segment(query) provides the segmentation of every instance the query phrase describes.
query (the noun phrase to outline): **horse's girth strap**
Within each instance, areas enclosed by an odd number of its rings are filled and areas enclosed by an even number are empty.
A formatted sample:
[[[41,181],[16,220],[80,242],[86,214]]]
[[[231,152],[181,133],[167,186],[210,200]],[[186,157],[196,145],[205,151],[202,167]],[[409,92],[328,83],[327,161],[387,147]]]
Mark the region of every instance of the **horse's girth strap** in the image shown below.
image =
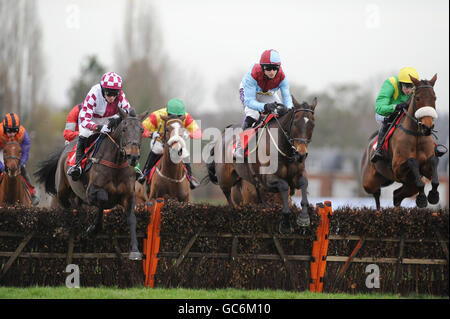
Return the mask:
[[[128,167],[128,162],[126,161],[123,163],[119,165],[113,162],[108,161],[103,159],[99,159],[91,158],[92,162],[95,164],[99,164],[112,168],[118,169]]]

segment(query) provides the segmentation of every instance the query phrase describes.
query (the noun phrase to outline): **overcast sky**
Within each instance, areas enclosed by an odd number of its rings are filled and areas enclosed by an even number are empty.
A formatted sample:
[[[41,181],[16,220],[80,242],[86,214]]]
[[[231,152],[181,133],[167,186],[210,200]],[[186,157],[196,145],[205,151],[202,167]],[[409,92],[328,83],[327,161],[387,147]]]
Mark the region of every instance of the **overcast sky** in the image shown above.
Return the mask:
[[[199,73],[203,80],[205,90],[202,108],[216,108],[212,94],[218,83],[237,73],[241,76],[260,56],[265,49],[277,49],[281,56],[283,67],[290,82],[316,90],[323,89],[333,83],[346,82],[362,82],[376,75],[394,72],[405,66],[414,66],[422,78],[430,79],[436,72],[439,76],[435,86],[438,112],[448,112],[449,98],[449,5],[447,0],[344,1],[322,0],[315,1],[283,0],[274,1],[256,0],[249,1],[239,0],[215,1],[209,0],[154,0],[153,4],[163,39],[163,47],[173,60],[182,65],[186,71]],[[78,76],[81,61],[85,56],[95,54],[107,68],[113,70],[115,42],[121,41],[126,1],[122,0],[38,0],[40,17],[43,25],[43,43],[46,71],[46,89],[49,102],[58,107],[69,107],[67,91],[71,81]],[[239,83],[235,83],[237,95]]]

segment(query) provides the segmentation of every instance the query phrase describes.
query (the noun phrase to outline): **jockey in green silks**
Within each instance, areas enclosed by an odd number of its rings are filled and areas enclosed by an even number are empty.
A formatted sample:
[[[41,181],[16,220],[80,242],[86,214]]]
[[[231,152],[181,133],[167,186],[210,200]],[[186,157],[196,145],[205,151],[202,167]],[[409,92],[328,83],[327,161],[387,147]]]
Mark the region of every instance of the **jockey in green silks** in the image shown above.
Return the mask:
[[[392,76],[385,80],[376,100],[375,109],[377,122],[381,124],[378,134],[377,148],[370,161],[374,163],[383,158],[382,147],[386,133],[390,125],[390,118],[393,113],[400,112],[405,108],[408,109],[407,101],[410,95],[413,91],[414,85],[409,75],[410,75],[418,80],[420,80],[418,73],[413,67],[403,67],[397,76]]]

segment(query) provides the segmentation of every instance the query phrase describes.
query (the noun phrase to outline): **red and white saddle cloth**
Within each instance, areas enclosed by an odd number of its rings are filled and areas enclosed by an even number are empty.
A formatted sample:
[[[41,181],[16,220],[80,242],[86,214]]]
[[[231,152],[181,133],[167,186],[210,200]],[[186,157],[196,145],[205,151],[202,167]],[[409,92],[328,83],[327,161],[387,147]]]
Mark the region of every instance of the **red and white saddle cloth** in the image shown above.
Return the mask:
[[[250,141],[256,134],[258,130],[262,127],[266,126],[275,116],[274,114],[269,114],[266,119],[255,127],[251,128],[249,128],[239,134],[241,145],[244,151],[244,157],[247,157],[249,154],[248,145]],[[232,155],[234,156],[237,145],[237,141],[233,144],[232,151]]]

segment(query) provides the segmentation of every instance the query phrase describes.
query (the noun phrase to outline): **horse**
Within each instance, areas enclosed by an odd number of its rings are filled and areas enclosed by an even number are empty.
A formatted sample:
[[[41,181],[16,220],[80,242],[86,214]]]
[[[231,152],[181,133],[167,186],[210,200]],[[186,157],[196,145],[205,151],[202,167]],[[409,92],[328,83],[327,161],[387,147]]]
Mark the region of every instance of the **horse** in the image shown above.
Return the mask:
[[[22,176],[21,171],[20,158],[21,160],[22,150],[20,144],[15,141],[7,141],[5,144],[3,155],[4,160],[5,172],[0,183],[0,204],[4,203],[7,204],[20,204],[26,207],[31,207],[31,194],[26,190]]]
[[[186,175],[186,171],[182,159],[190,155],[185,142],[185,129],[183,125],[184,116],[179,118],[170,116],[162,116],[161,118],[165,123],[163,139],[164,148],[162,156],[159,162],[155,166],[155,172],[151,179],[149,187],[150,188],[149,195],[149,199],[161,197],[167,195],[172,198],[176,198],[180,202],[190,202],[190,191],[189,182]]]
[[[371,139],[365,151],[361,161],[361,172],[362,186],[367,193],[374,196],[377,210],[380,210],[380,198],[381,188],[390,185],[394,182],[402,183],[400,187],[393,192],[393,203],[395,207],[400,206],[403,199],[418,194],[416,198],[416,205],[420,208],[427,207],[427,201],[431,204],[437,204],[439,200],[439,193],[437,189],[439,185],[437,168],[439,161],[436,151],[435,144],[432,136],[434,125],[434,121],[437,117],[435,106],[436,96],[433,88],[437,78],[436,73],[431,80],[418,80],[411,76],[410,77],[414,85],[414,90],[408,102],[408,108],[399,122],[388,142],[388,154],[391,161],[381,160],[374,164],[370,161],[373,151],[372,146],[376,138]],[[424,183],[421,176],[424,176],[431,181],[432,188],[427,197],[424,192]]]
[[[261,204],[260,198],[258,196],[258,192],[253,184],[245,180],[241,179],[238,183],[231,188],[231,199],[235,207],[244,205],[253,204]],[[261,196],[264,202],[269,202],[273,205],[282,206],[283,202],[282,196],[278,193],[273,193],[259,190]],[[288,193],[288,198],[289,206],[292,206],[292,203],[290,193]]]
[[[307,157],[307,145],[310,143],[314,127],[314,114],[317,103],[317,97],[310,106],[306,101],[301,104],[293,98],[294,107],[278,119],[276,116],[266,124],[264,129],[259,129],[258,146],[258,151],[251,163],[247,158],[242,164],[231,158],[234,141],[234,135],[223,132],[219,141],[213,142],[211,157],[206,161],[209,180],[219,185],[225,196],[229,205],[234,206],[231,194],[232,187],[236,185],[241,178],[254,185],[261,203],[265,204],[261,194],[261,190],[281,194],[283,205],[282,212],[283,218],[279,225],[279,233],[286,234],[293,232],[289,217],[290,213],[288,195],[293,195],[296,189],[302,189],[301,212],[297,219],[297,225],[302,226],[308,226],[310,222],[308,210],[309,204],[307,197],[308,180],[305,174],[305,161]],[[278,165],[272,172],[268,172],[272,163]],[[233,124],[229,129],[237,129],[240,133],[240,128]],[[275,152],[270,152],[271,147],[277,148]],[[272,129],[276,129],[276,133],[272,133]],[[268,158],[263,154],[270,154]]]
[[[111,133],[95,135],[98,139],[103,138],[94,157],[88,158],[92,165],[91,169],[84,173],[80,180],[74,181],[67,174],[68,167],[67,158],[69,153],[75,144],[75,140],[54,154],[47,160],[40,163],[39,169],[35,174],[38,178],[38,182],[45,183],[46,192],[55,195],[60,205],[65,208],[73,208],[81,204],[80,200],[84,203],[98,208],[95,220],[87,229],[87,236],[94,236],[102,230],[103,216],[103,210],[111,208],[118,204],[123,207],[127,215],[127,220],[130,232],[130,242],[131,250],[129,254],[129,260],[141,260],[142,256],[138,248],[136,233],[136,217],[134,213],[135,205],[135,186],[136,178],[134,168],[138,162],[140,155],[140,148],[142,136],[144,129],[141,123],[149,112],[136,116],[127,114],[119,108],[118,110],[121,120]]]

